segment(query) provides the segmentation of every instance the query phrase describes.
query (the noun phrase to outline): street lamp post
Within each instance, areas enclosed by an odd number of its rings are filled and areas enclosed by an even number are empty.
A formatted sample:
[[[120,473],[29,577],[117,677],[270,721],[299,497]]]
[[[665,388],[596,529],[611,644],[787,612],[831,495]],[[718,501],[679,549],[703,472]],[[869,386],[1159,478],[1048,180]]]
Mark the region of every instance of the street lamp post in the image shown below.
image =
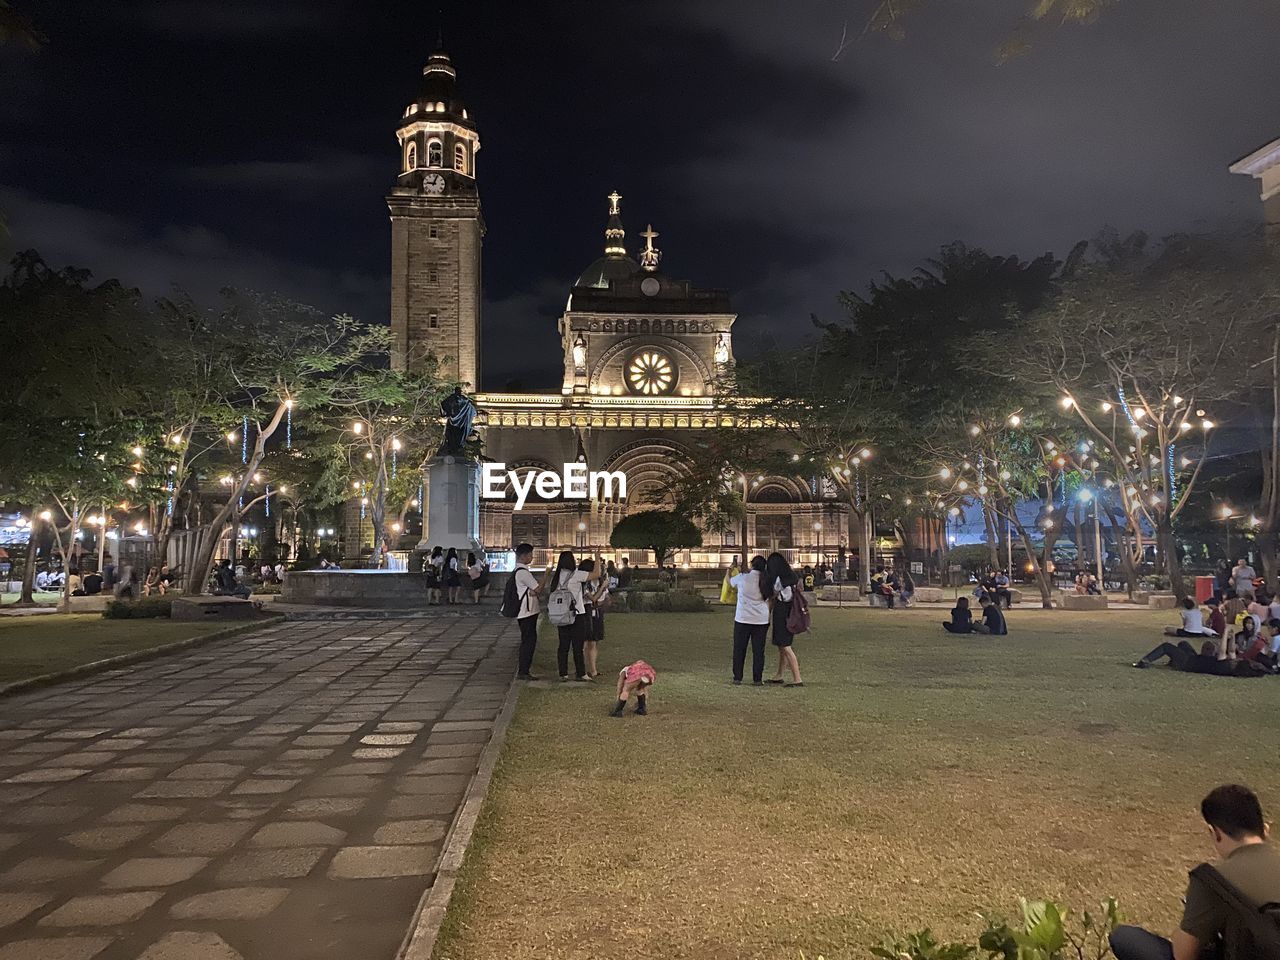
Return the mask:
[[[816,534],[817,546],[817,559],[814,567],[820,566],[823,561],[822,540],[822,533],[823,525],[820,521],[813,524],[813,528]]]

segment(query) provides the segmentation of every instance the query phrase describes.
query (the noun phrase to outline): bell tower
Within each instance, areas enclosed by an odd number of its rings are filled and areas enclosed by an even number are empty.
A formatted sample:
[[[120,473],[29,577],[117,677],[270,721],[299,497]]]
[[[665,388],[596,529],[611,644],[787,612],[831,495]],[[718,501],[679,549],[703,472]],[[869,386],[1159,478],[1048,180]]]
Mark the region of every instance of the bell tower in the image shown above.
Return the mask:
[[[476,181],[476,159],[480,143],[475,123],[456,92],[456,71],[448,55],[438,50],[427,59],[418,96],[405,110],[396,131],[399,148],[399,174],[387,200],[391,219],[392,246],[391,328],[393,365],[399,369],[413,369],[430,353],[441,360],[441,373],[478,389],[481,369],[481,247],[484,229]]]

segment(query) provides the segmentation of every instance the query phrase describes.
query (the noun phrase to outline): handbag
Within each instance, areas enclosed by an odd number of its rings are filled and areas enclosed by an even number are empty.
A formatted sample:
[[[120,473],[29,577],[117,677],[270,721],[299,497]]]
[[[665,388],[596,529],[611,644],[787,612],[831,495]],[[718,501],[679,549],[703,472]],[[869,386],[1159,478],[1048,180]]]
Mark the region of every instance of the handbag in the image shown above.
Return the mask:
[[[737,588],[730,583],[731,578],[727,569],[722,584],[720,595],[720,603],[726,605],[736,605],[737,597]]]

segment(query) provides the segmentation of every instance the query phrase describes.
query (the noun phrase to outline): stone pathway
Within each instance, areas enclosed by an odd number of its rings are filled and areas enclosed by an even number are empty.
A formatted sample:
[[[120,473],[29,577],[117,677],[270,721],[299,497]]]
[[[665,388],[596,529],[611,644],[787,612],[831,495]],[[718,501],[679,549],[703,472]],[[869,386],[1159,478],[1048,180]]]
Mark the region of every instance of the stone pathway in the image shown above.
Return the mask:
[[[0,960],[393,960],[435,870],[442,842],[490,735],[515,670],[515,622],[483,616],[290,622],[165,658],[0,701]]]

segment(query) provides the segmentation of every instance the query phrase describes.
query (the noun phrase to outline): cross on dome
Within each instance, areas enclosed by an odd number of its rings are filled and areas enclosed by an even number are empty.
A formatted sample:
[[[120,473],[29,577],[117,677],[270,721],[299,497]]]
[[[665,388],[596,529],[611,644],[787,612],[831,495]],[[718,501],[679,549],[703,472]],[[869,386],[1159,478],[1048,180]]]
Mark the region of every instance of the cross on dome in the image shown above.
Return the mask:
[[[612,215],[620,215],[620,209],[619,205],[622,197],[615,189],[607,198],[610,203],[610,208],[609,213]]]
[[[640,263],[643,269],[651,272],[657,270],[661,255],[660,251],[654,246],[654,241],[660,234],[653,229],[652,224],[648,224],[646,230],[639,234],[646,239],[646,247],[640,254]]]

